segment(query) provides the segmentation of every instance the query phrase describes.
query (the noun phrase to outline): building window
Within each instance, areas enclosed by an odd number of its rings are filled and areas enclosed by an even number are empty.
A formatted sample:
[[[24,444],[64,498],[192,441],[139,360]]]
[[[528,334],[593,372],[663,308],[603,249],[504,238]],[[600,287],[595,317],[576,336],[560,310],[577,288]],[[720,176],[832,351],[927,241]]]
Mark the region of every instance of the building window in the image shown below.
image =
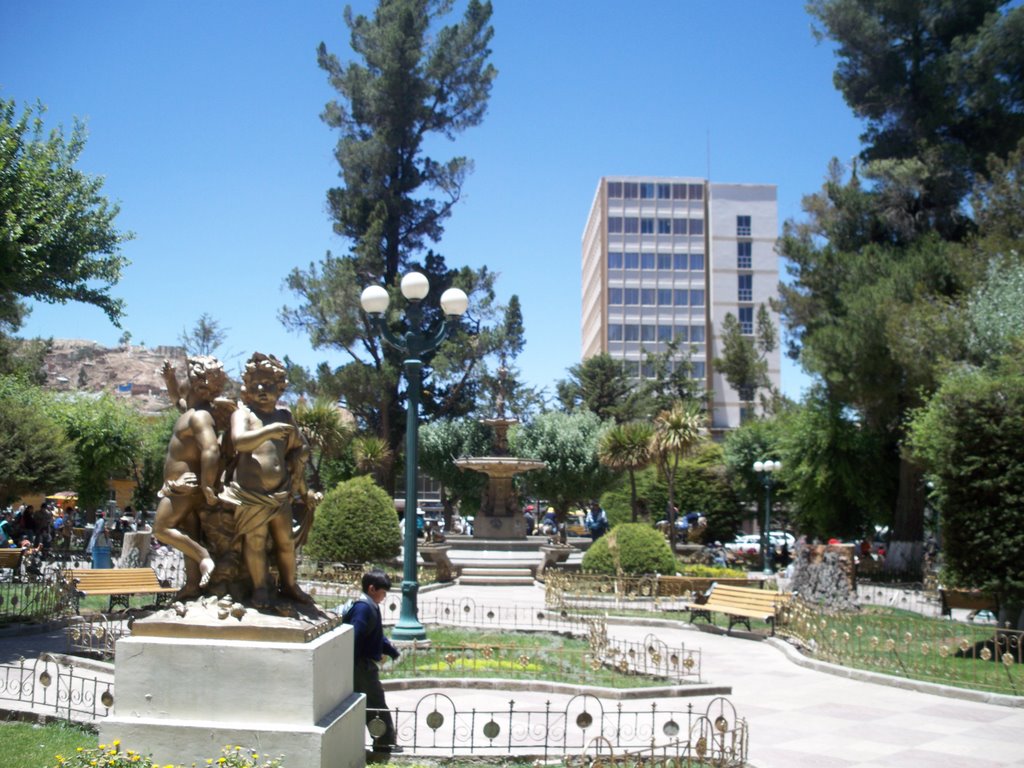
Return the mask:
[[[608,269],[621,269],[623,265],[623,256],[622,252],[616,252],[608,251]]]
[[[662,183],[657,184],[657,198],[662,200],[666,200],[670,199],[671,195],[671,185]]]
[[[752,284],[753,276],[750,274],[740,274],[738,277],[738,286],[737,297],[739,302],[748,302],[753,300],[753,293]]]
[[[664,253],[659,253],[657,256],[657,266],[658,270],[671,270],[673,265],[672,254]]]
[[[689,327],[685,325],[675,325],[675,338],[678,343],[687,343],[689,339]]]
[[[688,219],[682,218],[673,219],[673,234],[678,235],[684,235],[688,234]]]
[[[639,325],[624,325],[624,337],[625,341],[639,341]]]
[[[691,363],[692,367],[692,378],[697,379],[704,379],[706,376],[706,363],[703,361],[694,361]]]
[[[626,234],[637,234],[639,230],[639,221],[635,218],[626,218],[623,223],[623,232]]]
[[[737,215],[737,237],[752,237],[751,220],[751,216],[747,215]]]
[[[641,333],[641,341],[647,341],[651,342],[655,341],[656,331],[656,325],[640,325]]]
[[[742,241],[737,243],[737,269],[752,269],[752,242],[748,241]]]
[[[685,289],[676,289],[674,292],[674,304],[677,306],[688,306],[689,292]]]
[[[645,252],[641,254],[641,269],[648,270],[653,270],[655,267],[655,254],[651,253]]]
[[[657,325],[657,340],[660,342],[670,342],[673,338],[673,327],[670,325]]]
[[[623,288],[608,288],[608,301],[609,305],[622,305],[623,301]]]
[[[702,289],[690,289],[690,305],[694,307],[704,306],[705,300],[705,291]]]
[[[623,328],[622,324],[609,324],[608,329],[608,341],[622,341],[623,335]]]
[[[655,195],[655,185],[652,183],[640,183],[640,199],[654,199]]]
[[[658,305],[663,306],[672,306],[673,293],[672,289],[659,288],[658,291]]]
[[[697,343],[703,343],[705,340],[705,327],[702,325],[693,325],[690,329],[690,342]]]
[[[623,232],[623,219],[620,217],[608,217],[608,232],[612,234],[618,234]]]
[[[627,360],[623,362],[623,369],[628,377],[636,378],[639,376],[640,362],[636,360]]]
[[[607,182],[607,194],[609,198],[619,199],[622,198],[622,182]]]
[[[703,235],[704,231],[704,223],[703,219],[691,219],[689,222],[689,235]]]
[[[662,218],[657,219],[657,233],[667,235],[672,234],[672,219]]]
[[[640,301],[640,291],[636,288],[626,288],[624,291],[624,305],[631,306],[639,305]]]
[[[687,184],[672,184],[672,198],[675,200],[683,200],[687,199]]]
[[[690,271],[704,271],[704,254],[700,253],[690,254]]]
[[[739,313],[739,322],[741,334],[752,335],[754,331],[754,324],[753,307],[740,307],[738,311]]]
[[[654,306],[656,301],[656,290],[652,288],[651,289],[645,288],[641,290],[641,304],[645,306]]]
[[[673,259],[673,265],[675,270],[680,271],[686,271],[688,268],[688,254],[674,254]]]
[[[640,230],[641,234],[654,234],[654,219],[650,218],[642,218],[640,221]]]
[[[639,269],[639,253],[633,252],[626,252],[624,255],[624,267],[628,270],[632,269],[633,270]]]
[[[694,200],[703,200],[703,185],[699,184],[689,184],[689,199]]]
[[[639,195],[638,190],[638,184],[634,182],[623,182],[623,195],[625,199],[637,199]]]

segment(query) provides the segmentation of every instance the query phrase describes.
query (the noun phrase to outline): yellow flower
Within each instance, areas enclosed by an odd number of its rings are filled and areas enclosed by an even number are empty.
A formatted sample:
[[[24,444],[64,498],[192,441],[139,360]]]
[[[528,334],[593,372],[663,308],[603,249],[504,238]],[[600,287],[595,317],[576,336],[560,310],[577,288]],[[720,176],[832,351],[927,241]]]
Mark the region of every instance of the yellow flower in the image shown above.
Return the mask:
[[[119,746],[121,742],[120,741],[119,739],[115,739],[112,743],[113,746],[115,747]]]

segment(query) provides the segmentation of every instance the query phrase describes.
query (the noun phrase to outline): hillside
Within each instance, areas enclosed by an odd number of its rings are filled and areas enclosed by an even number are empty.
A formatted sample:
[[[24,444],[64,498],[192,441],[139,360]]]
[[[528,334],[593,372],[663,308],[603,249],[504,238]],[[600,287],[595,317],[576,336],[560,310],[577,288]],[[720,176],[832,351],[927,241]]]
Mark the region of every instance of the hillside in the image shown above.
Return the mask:
[[[183,377],[185,351],[182,347],[172,346],[147,347],[141,346],[105,347],[91,341],[79,340],[54,339],[52,352],[44,359],[47,376],[46,388],[58,391],[108,392],[131,400],[132,404],[144,412],[158,412],[170,406],[163,378],[160,371],[164,360],[168,359],[177,367],[179,378]]]

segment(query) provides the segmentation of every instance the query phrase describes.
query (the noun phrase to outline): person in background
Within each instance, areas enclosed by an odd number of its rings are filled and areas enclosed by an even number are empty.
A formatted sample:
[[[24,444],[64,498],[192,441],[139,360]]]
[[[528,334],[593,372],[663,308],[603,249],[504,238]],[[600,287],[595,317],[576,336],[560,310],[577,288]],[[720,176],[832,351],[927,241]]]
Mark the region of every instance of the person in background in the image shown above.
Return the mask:
[[[605,512],[597,500],[591,502],[590,508],[585,517],[585,525],[593,541],[595,541],[605,534],[608,528],[608,520]]]
[[[401,654],[383,633],[383,624],[379,606],[391,588],[391,582],[387,574],[380,570],[372,570],[363,574],[361,582],[362,594],[343,614],[343,622],[354,627],[355,635],[353,658],[354,664],[354,690],[366,695],[366,721],[368,726],[378,718],[384,723],[385,732],[373,739],[373,752],[397,754],[404,750],[396,744],[395,728],[386,700],[379,673],[384,654],[397,661]]]

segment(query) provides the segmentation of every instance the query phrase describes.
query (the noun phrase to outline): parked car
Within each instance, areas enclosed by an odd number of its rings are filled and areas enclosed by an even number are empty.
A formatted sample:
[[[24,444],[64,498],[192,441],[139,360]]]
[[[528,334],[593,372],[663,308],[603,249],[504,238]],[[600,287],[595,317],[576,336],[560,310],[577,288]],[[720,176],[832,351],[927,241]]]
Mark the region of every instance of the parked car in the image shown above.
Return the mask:
[[[760,551],[761,537],[756,534],[745,534],[737,536],[733,541],[724,544],[725,549],[732,552],[747,554],[755,554]]]
[[[585,522],[585,513],[579,511],[568,513],[566,519],[566,531],[568,536],[588,536],[589,532],[586,527]]]

